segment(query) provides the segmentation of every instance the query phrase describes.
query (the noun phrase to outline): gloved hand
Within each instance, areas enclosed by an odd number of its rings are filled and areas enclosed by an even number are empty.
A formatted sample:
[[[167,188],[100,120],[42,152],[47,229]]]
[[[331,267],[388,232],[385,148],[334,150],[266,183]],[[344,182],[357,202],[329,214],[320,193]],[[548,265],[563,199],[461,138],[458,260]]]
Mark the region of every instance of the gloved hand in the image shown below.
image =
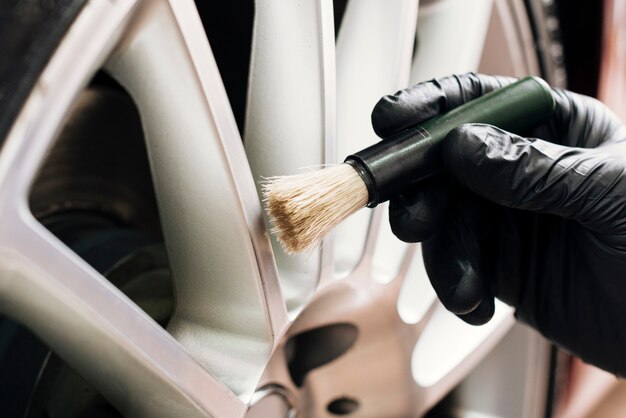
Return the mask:
[[[546,124],[528,133],[528,139],[485,124],[464,124],[447,135],[443,145],[444,173],[390,201],[390,224],[397,237],[406,242],[423,241],[423,255],[427,273],[444,306],[470,324],[483,324],[493,316],[494,296],[516,308],[516,316],[555,342],[589,362],[619,375],[626,376],[626,128],[611,111],[597,100],[563,90],[553,90],[557,105],[554,117]],[[465,74],[422,83],[381,99],[372,112],[372,122],[377,135],[384,137],[421,122],[499,87],[511,83],[513,79],[475,74]]]

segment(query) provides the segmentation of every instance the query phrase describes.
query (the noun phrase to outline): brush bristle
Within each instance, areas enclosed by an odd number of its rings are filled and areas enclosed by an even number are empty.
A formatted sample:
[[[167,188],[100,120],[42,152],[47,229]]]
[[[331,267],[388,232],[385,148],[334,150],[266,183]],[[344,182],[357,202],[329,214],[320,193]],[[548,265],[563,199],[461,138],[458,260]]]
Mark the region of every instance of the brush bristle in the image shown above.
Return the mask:
[[[368,199],[367,189],[363,181],[354,169],[349,164],[340,164],[328,168],[298,175],[269,177],[263,186],[266,208],[272,225],[271,232],[276,236],[286,253],[291,254],[303,253],[309,251],[318,243],[335,227],[356,211],[366,206]]]

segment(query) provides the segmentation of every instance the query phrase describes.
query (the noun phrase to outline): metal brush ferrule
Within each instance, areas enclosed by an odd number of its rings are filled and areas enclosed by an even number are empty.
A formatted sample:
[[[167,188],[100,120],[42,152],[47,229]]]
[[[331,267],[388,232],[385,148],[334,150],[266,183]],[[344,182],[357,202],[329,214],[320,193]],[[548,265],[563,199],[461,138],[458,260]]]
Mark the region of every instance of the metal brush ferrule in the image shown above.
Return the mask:
[[[379,203],[378,190],[374,181],[372,173],[368,170],[366,165],[361,161],[354,156],[348,156],[344,162],[352,167],[362,179],[367,189],[368,193],[368,202],[366,206],[370,208],[376,207]]]
[[[345,161],[353,167],[362,178],[368,190],[369,198],[367,206],[372,208],[398,194],[413,184],[437,173],[441,167],[439,154],[440,150],[428,132],[423,127],[414,127],[399,133],[359,152],[348,156]]]

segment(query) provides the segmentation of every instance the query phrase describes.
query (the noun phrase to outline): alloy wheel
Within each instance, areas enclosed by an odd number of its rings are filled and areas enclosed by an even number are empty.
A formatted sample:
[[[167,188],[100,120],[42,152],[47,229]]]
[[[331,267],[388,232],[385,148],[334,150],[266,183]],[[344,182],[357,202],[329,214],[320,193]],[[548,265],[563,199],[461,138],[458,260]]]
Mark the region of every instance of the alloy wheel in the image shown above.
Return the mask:
[[[369,111],[378,98],[417,81],[440,75],[502,65],[512,67],[519,75],[538,72],[537,64],[521,39],[507,32],[510,56],[492,57],[504,50],[489,44],[494,36],[486,33],[509,19],[522,22],[519,2],[443,0],[439,1],[349,1],[336,36],[331,0],[257,1],[243,142],[197,10],[192,0],[87,0],[32,90],[0,153],[0,311],[27,325],[91,383],[125,416],[237,417],[242,416],[419,416],[431,407],[472,371],[514,324],[510,309],[498,303],[493,321],[482,327],[470,327],[446,311],[438,302],[425,274],[419,246],[402,244],[391,234],[384,207],[359,212],[309,256],[287,257],[268,235],[257,190],[260,178],[338,162],[341,156],[377,141],[369,124]],[[124,294],[35,220],[28,203],[31,186],[82,89],[100,68],[119,81],[135,101],[141,118],[175,292],[175,309],[167,326],[162,328]]]

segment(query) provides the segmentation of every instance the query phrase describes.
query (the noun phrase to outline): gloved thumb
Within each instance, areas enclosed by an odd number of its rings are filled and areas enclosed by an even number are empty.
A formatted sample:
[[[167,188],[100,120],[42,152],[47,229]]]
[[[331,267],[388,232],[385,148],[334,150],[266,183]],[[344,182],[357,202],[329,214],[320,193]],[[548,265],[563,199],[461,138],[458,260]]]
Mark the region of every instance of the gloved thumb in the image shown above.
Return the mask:
[[[556,215],[577,221],[589,229],[598,232],[603,232],[613,224],[609,218],[624,219],[625,205],[621,192],[625,179],[623,158],[617,157],[610,147],[589,149],[568,147],[547,142],[540,139],[524,138],[490,125],[478,124],[465,124],[452,131],[446,138],[443,145],[443,160],[448,171],[462,185],[480,196],[503,206]]]

